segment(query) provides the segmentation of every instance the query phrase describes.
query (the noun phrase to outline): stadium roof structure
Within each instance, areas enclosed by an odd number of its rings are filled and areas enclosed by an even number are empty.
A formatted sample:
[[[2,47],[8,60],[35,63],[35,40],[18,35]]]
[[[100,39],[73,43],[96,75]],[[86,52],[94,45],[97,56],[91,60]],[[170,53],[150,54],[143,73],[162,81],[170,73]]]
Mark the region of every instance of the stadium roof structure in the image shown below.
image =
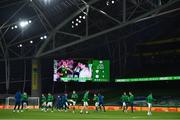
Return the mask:
[[[120,77],[130,78],[131,77],[146,77],[174,75],[179,76],[179,70],[180,66],[179,62],[180,56],[180,52],[179,48],[180,42],[180,0],[0,0],[0,64],[1,68],[0,73],[0,90],[13,91],[13,88],[17,89],[17,87],[23,86],[24,91],[26,82],[31,82],[32,62],[37,60],[41,65],[42,69],[41,74],[42,79],[52,79],[52,58],[64,58],[77,58],[108,59],[111,63],[110,69],[111,73],[111,79],[116,79]],[[50,81],[45,83],[45,84],[49,85]],[[26,84],[30,87],[31,84]]]
[[[120,34],[118,41],[119,40],[131,35],[137,33],[137,32],[155,25],[162,19],[165,19],[173,14],[175,17],[179,15],[180,7],[180,0],[0,0],[0,60],[3,61],[7,59],[12,60],[31,58],[37,58],[45,56],[62,56],[66,54],[70,54],[76,56],[76,54],[82,50],[88,49],[88,47],[92,49],[96,46],[100,46],[113,42],[112,40],[107,41],[105,37],[101,37],[104,35],[108,35],[113,38],[116,34]],[[123,30],[127,27],[131,25],[150,20],[153,19],[153,22],[151,21],[143,25],[141,29],[133,29]],[[113,35],[110,35],[107,33],[116,33]],[[178,22],[178,18],[176,21],[174,20],[173,22]],[[97,38],[99,40],[91,40]],[[173,29],[176,31],[176,28]]]

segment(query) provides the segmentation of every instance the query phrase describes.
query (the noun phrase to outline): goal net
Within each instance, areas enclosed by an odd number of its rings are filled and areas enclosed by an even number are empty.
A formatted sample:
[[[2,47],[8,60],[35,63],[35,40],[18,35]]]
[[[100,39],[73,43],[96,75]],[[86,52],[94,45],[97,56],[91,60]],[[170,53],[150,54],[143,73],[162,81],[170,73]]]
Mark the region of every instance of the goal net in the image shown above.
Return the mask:
[[[28,104],[27,108],[30,109],[38,109],[39,107],[39,97],[29,97],[28,100]],[[13,97],[7,97],[6,100],[6,104],[5,108],[8,109],[12,109],[14,107],[15,103],[15,98]]]

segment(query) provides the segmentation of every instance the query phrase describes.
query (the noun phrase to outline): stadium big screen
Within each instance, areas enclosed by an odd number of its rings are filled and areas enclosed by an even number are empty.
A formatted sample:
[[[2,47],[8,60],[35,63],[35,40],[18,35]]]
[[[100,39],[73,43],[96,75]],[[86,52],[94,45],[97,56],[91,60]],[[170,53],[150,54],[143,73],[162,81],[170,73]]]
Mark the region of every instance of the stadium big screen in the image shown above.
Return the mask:
[[[95,60],[87,59],[89,60],[81,59],[63,59],[59,60],[54,60],[54,78],[53,76],[54,81],[60,81],[67,82],[72,81],[81,82],[85,82],[89,81],[94,82],[109,82],[110,78],[110,64],[109,60]]]

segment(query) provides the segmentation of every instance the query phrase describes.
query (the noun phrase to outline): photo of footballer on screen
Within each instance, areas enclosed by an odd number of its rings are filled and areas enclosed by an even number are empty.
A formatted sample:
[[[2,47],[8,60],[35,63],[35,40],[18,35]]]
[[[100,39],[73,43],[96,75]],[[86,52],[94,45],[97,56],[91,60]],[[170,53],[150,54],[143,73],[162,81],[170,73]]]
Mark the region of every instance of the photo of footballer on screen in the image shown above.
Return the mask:
[[[66,83],[68,80],[72,80],[81,81],[83,82],[83,80],[91,80],[92,78],[92,63],[88,63],[90,62],[86,60],[74,60],[71,59],[67,60],[54,60],[54,81],[63,81],[67,80]],[[74,78],[76,79],[73,79]]]

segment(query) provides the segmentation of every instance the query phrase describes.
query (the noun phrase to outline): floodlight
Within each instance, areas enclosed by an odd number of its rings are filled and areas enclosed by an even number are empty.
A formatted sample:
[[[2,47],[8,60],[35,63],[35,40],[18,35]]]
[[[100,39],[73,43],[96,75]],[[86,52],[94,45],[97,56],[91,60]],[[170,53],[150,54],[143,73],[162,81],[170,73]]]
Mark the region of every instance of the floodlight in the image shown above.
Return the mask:
[[[20,27],[24,28],[25,27],[29,24],[28,21],[20,21],[19,26],[20,24]]]
[[[30,21],[29,19],[28,23],[32,23],[31,19]]]
[[[44,39],[48,38],[46,37],[48,36],[44,35]]]

